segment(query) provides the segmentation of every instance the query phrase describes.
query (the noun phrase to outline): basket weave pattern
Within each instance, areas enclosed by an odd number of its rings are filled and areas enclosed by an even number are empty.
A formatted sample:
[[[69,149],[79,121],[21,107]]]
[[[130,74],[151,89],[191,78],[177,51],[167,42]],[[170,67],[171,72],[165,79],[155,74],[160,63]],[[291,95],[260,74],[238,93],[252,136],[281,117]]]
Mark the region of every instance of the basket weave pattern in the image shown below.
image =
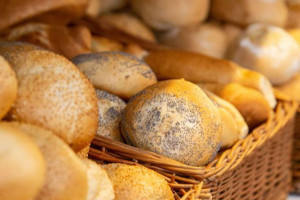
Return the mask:
[[[295,131],[294,136],[293,162],[293,192],[298,193],[300,193],[300,106],[296,115]]]

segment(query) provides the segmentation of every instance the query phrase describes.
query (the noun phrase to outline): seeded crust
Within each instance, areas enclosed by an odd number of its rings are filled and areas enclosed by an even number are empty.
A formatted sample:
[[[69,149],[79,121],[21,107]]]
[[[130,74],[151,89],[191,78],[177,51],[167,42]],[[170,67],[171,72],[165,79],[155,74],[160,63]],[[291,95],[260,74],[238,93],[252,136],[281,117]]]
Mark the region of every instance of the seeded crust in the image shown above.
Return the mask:
[[[135,146],[155,152],[183,163],[196,166],[205,165],[213,159],[220,147],[220,135],[222,130],[220,114],[218,110],[211,101],[200,88],[196,85],[186,81],[178,79],[165,81],[160,82],[142,91],[132,98],[125,109],[123,118],[121,124],[121,130],[127,142]]]
[[[46,162],[46,179],[44,185],[42,189],[35,200],[86,200],[87,190],[87,180],[86,169],[80,160],[68,145],[67,145],[60,139],[51,132],[39,127],[28,124],[16,122],[11,122],[9,124],[23,132],[27,134],[35,143],[39,148],[43,155]]]
[[[115,192],[115,200],[124,200],[124,198],[127,200],[174,200],[173,194],[165,179],[158,174],[154,171],[142,166],[134,166],[123,164],[114,163],[112,164],[104,165],[102,166],[106,171],[109,177],[112,182]]]
[[[0,120],[6,115],[15,101],[17,97],[17,81],[15,73],[10,66],[6,60],[1,56],[0,57]]]
[[[87,169],[88,185],[88,194],[86,200],[114,200],[115,195],[114,194],[113,186],[105,170],[99,165],[93,161],[88,159],[82,159],[82,161],[85,165]]]
[[[117,52],[99,52],[97,53],[82,54],[73,58],[72,62],[89,78],[96,88],[104,90],[116,95],[124,99],[128,99],[135,94],[140,91],[147,87],[156,83],[157,81],[155,76],[152,70],[149,66],[133,56],[125,53]]]
[[[42,154],[36,144],[26,134],[7,123],[1,122],[0,125],[0,153],[1,157],[0,162],[0,200],[31,200],[35,198],[44,184],[46,168],[45,162]]]
[[[83,74],[70,62],[65,58],[51,52],[38,50],[20,51],[17,54],[10,50],[17,48],[15,46],[7,47],[0,46],[0,54],[4,55],[9,62],[16,73],[19,86],[17,99],[12,110],[9,115],[13,120],[26,122],[34,124],[50,130],[60,137],[76,151],[78,151],[87,146],[91,141],[96,133],[98,117],[97,110],[97,98],[93,86]]]
[[[96,89],[96,94],[98,98],[98,129],[96,134],[104,136],[117,141],[123,142],[123,139],[120,130],[120,123],[123,111],[126,106],[126,104],[123,100],[116,96],[107,92],[102,90]]]

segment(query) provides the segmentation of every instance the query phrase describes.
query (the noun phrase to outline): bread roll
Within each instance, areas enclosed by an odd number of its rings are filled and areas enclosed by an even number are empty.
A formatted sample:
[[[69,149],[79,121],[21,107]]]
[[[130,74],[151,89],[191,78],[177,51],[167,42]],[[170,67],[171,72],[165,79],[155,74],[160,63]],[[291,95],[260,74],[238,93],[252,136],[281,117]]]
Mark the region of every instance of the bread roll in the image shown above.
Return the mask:
[[[103,90],[96,89],[96,93],[98,98],[98,105],[99,119],[98,126],[97,135],[101,135],[109,138],[114,140],[122,142],[123,140],[119,125],[122,117],[123,111],[126,106],[126,104],[123,100],[118,97]]]
[[[294,76],[296,72],[300,70],[300,47],[294,39],[284,30],[280,28],[274,26],[262,24],[255,24],[248,27],[240,38],[235,48],[230,56],[231,59],[246,68],[257,71],[263,74],[270,80],[272,84],[277,85],[283,84],[288,81]]]
[[[295,28],[293,29],[289,29],[287,30],[288,32],[294,39],[298,44],[299,46],[300,44],[300,28]]]
[[[155,29],[160,30],[166,30],[178,26],[183,26],[187,25],[194,24],[204,21],[207,16],[209,7],[209,0],[184,0],[186,1],[178,0],[146,0],[148,1],[142,0],[131,0],[131,5],[135,12],[142,17],[145,22],[150,26]]]
[[[73,64],[63,57],[47,51],[35,50],[24,50],[14,51],[17,47],[13,45],[8,46],[0,45],[0,52],[9,62],[16,73],[19,85],[18,93],[18,97],[9,116],[15,120],[31,123],[45,128],[52,131],[60,137],[76,151],[78,151],[87,146],[91,141],[96,133],[97,129],[98,114],[97,109],[97,98],[93,86],[88,80]]]
[[[300,28],[300,23],[299,19],[300,15],[300,1],[298,0],[285,0],[288,8],[288,18],[286,26],[288,28]]]
[[[256,128],[259,125],[267,120],[271,111],[271,109],[268,104],[268,103],[261,93],[253,89],[245,87],[241,85],[234,83],[224,85],[220,84],[206,83],[199,84],[199,86],[208,90],[216,94],[223,99],[229,102],[236,107],[236,108],[241,114],[247,123],[250,129]]]
[[[232,0],[212,0],[212,8],[211,12],[213,17],[219,20],[229,22],[240,25],[245,26],[249,25],[253,23],[259,22],[271,24],[278,26],[284,26],[287,20],[288,10],[284,0],[238,0],[240,1]]]
[[[2,122],[0,125],[0,156],[1,154],[0,163],[0,200],[30,200],[34,199],[38,194],[44,183],[46,169],[45,162],[43,156],[38,148],[32,140],[24,133],[15,128],[8,124]]]
[[[0,120],[5,116],[10,109],[17,97],[17,81],[15,73],[10,66],[6,60],[1,56],[0,57],[0,78],[1,82],[0,87]]]
[[[173,194],[167,182],[164,178],[154,171],[140,165],[134,166],[122,164],[115,163],[113,164],[103,165],[102,167],[105,169],[109,177],[112,182],[115,192],[115,200],[174,200]]]
[[[231,53],[234,49],[235,44],[238,40],[242,32],[242,28],[238,26],[228,23],[224,23],[226,24],[221,25],[221,27],[223,30],[227,38],[227,47],[226,52],[224,57],[227,58],[229,54],[230,56],[231,54]]]
[[[138,18],[131,14],[129,13],[123,12],[121,13],[113,13],[100,16],[101,21],[103,21],[110,24],[115,27],[127,33],[137,37],[151,42],[155,42],[156,40],[154,35],[150,29]]]
[[[202,82],[209,82],[213,83],[226,84],[234,82],[242,85],[248,87],[255,89],[262,93],[267,100],[270,106],[274,109],[276,102],[271,84],[264,76],[256,72],[250,71],[246,69],[241,68],[236,64],[230,61],[211,58],[206,56],[194,53],[187,52],[176,50],[165,50],[161,51],[152,52],[144,59],[148,65],[152,68],[158,79],[163,80],[161,79],[183,78],[189,81],[197,83]]]
[[[82,159],[82,161],[86,167],[87,168],[88,186],[88,194],[86,200],[114,200],[115,196],[113,186],[105,170],[99,165],[91,160],[87,159]]]
[[[90,0],[89,3],[89,4],[86,10],[86,13],[94,17],[107,12],[118,9],[123,8],[127,4],[129,0]]]
[[[79,55],[72,59],[72,62],[89,78],[96,88],[104,90],[121,97],[125,99],[129,99],[133,95],[147,87],[157,82],[156,78],[150,67],[138,59],[125,53],[117,52],[101,52],[97,53],[84,54]]]
[[[207,23],[203,24],[200,24],[181,27],[174,28],[167,32],[160,34],[159,40],[163,43],[173,47],[189,51],[196,52],[213,57],[222,58],[227,48],[227,39],[224,31],[216,25],[212,23]]]
[[[173,80],[163,81],[147,88],[132,98],[125,109],[123,118],[121,122],[121,129],[124,137],[128,143],[137,147],[148,150],[173,159],[188,165],[198,166],[203,165],[213,160],[220,146],[220,135],[222,130],[220,114],[218,110],[212,102],[198,86],[182,79],[180,80]]]
[[[236,108],[230,103],[225,100],[222,99],[207,90],[204,90],[207,95],[212,101],[218,109],[220,113],[222,124],[223,129],[221,133],[221,144],[222,144],[221,148],[228,148],[234,145],[237,141],[246,137],[248,133],[249,129],[244,119]]]
[[[44,185],[42,189],[39,193],[35,200],[86,200],[87,192],[87,178],[86,169],[79,159],[69,146],[51,132],[33,125],[23,123],[15,122],[11,122],[10,125],[14,127],[27,134],[35,143],[38,146],[44,157],[46,162],[46,179]]]
[[[90,144],[88,145],[79,151],[75,153],[77,154],[76,155],[80,158],[87,158],[88,156],[88,155],[90,148]]]
[[[279,90],[290,97],[294,100],[298,102],[300,102],[300,73],[299,73],[295,75],[297,76],[292,77],[294,78],[293,79],[286,83],[280,86],[279,86],[275,88]]]
[[[114,40],[108,38],[96,36],[93,36],[92,38],[92,42],[91,47],[93,52],[111,51],[121,51],[123,49],[123,45],[120,43]]]

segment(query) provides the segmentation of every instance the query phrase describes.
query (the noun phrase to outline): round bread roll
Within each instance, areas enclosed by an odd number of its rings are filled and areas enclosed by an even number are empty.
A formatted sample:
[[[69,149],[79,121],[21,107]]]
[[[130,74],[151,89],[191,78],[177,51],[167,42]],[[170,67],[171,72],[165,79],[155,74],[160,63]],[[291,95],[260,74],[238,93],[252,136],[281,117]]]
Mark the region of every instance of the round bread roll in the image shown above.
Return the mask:
[[[225,21],[244,26],[250,25],[250,24],[259,22],[264,23],[271,24],[279,26],[284,26],[287,20],[288,10],[284,0],[238,0],[240,1],[232,0],[212,0],[212,7],[211,12],[213,17],[219,20]]]
[[[225,34],[223,30],[216,25],[211,23],[207,23],[205,24],[200,24],[183,27],[174,28],[167,32],[160,34],[159,39],[161,42],[170,46],[185,50],[191,51],[218,58],[222,58],[227,48],[227,39]]]
[[[299,19],[300,15],[300,1],[298,0],[285,0],[286,3],[288,8],[288,18],[286,26],[288,28],[300,28],[300,23]]]
[[[150,26],[155,29],[160,30],[166,30],[178,26],[183,26],[187,25],[194,24],[204,21],[207,16],[209,7],[209,0],[184,0],[186,1],[178,0],[146,0],[148,1],[142,0],[130,0],[131,4],[135,12],[142,17],[145,22]]]
[[[0,87],[0,120],[5,116],[10,109],[17,97],[17,81],[15,73],[10,66],[6,60],[1,56],[0,57],[0,78],[1,82]]]
[[[300,102],[300,73],[299,73],[295,75],[297,76],[292,77],[294,78],[288,82],[287,83],[277,87],[275,88],[279,90],[290,97],[294,100],[298,102]]]
[[[38,194],[44,183],[45,178],[46,168],[45,162],[43,156],[38,148],[34,142],[24,133],[15,128],[7,123],[2,122],[0,125],[0,156],[1,154],[0,163],[0,200],[30,200],[34,199]]]
[[[97,135],[101,135],[114,140],[118,141],[123,142],[123,139],[120,130],[120,123],[125,106],[126,108],[126,104],[123,100],[116,96],[107,92],[102,90],[96,89],[96,94],[98,98],[98,111],[99,115]]]
[[[115,196],[113,186],[105,170],[99,165],[93,161],[88,159],[82,159],[82,161],[85,165],[87,169],[88,187],[88,192],[86,200],[114,200]]]
[[[115,192],[115,200],[150,200],[174,200],[173,194],[166,180],[160,175],[154,171],[142,166],[138,165],[134,166],[123,164],[114,163],[112,164],[104,165],[102,166],[106,171],[113,185]]]
[[[34,124],[50,130],[60,137],[76,151],[78,151],[87,146],[93,138],[97,130],[98,115],[97,108],[97,98],[93,86],[83,74],[69,61],[65,58],[51,52],[38,50],[19,50],[17,54],[13,50],[18,48],[12,46],[0,46],[0,52],[9,62],[16,73],[19,85],[18,93],[18,97],[9,115],[13,120],[26,122]]]
[[[125,32],[132,35],[149,41],[154,42],[156,41],[155,37],[151,30],[139,19],[133,15],[129,13],[124,12],[122,13],[117,13],[107,14],[100,17],[101,21],[108,23]]]
[[[89,0],[89,2],[88,6],[86,10],[86,13],[92,16],[97,16],[103,13],[105,13],[114,10],[122,8],[127,4],[129,0]]]
[[[40,149],[45,159],[46,163],[46,179],[43,187],[35,199],[38,200],[86,200],[87,192],[87,180],[86,169],[79,159],[69,146],[51,132],[39,127],[32,125],[23,123],[15,122],[11,122],[10,125],[14,127],[27,134],[35,143]]]
[[[123,47],[124,46],[120,43],[114,40],[108,38],[96,36],[93,36],[92,38],[92,42],[91,47],[93,52],[110,51],[121,51]]]
[[[296,41],[284,30],[280,28],[274,26],[261,24],[255,24],[248,27],[242,35],[239,40],[232,52],[231,59],[246,68],[257,71],[263,74],[270,80],[272,84],[277,85],[283,84],[291,79],[300,68],[300,48]]]
[[[140,91],[147,87],[156,83],[157,81],[155,76],[153,72],[149,66],[138,59],[125,53],[117,52],[101,52],[97,53],[84,54],[76,56],[72,59],[73,63],[77,65],[80,70],[89,78],[96,88],[104,90],[116,95],[124,99],[128,99],[135,94]]]
[[[151,151],[173,159],[188,165],[198,166],[203,165],[213,160],[220,147],[220,136],[222,131],[220,114],[218,110],[212,102],[198,86],[182,79],[163,81],[147,88],[132,98],[125,109],[121,125],[121,129],[124,137],[128,143],[137,147]]]

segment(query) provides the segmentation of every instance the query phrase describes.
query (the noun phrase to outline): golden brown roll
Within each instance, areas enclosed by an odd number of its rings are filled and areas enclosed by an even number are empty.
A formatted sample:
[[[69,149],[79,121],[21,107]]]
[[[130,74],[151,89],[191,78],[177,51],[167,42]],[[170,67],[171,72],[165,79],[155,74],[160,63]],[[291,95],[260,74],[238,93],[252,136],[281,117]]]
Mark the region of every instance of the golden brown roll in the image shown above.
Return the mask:
[[[91,160],[87,159],[82,159],[82,161],[86,167],[87,168],[88,186],[88,192],[86,200],[114,200],[115,196],[113,186],[105,170],[98,164]]]
[[[161,81],[154,85],[147,88],[134,96],[126,106],[121,124],[122,133],[128,144],[151,151],[189,165],[197,166],[204,165],[213,160],[220,146],[220,135],[222,130],[220,114],[218,110],[212,102],[198,86],[182,79],[174,80]]]
[[[286,25],[287,28],[300,28],[300,23],[299,19],[300,15],[300,2],[297,0],[285,0],[286,3],[288,8],[288,19]]]
[[[9,116],[15,120],[31,123],[42,127],[52,131],[60,137],[76,151],[80,150],[88,145],[96,134],[98,121],[97,104],[97,98],[93,86],[83,74],[69,61],[65,58],[51,52],[38,50],[20,50],[16,53],[14,50],[19,48],[13,45],[0,45],[0,52],[9,62],[16,73],[19,86],[18,93],[18,97]]]
[[[203,24],[199,24],[174,28],[166,32],[159,35],[159,41],[170,46],[189,51],[196,52],[213,57],[222,58],[227,48],[227,38],[224,31],[216,25],[212,23],[207,23]]]
[[[128,99],[132,96],[138,92],[151,85],[157,82],[156,78],[151,68],[144,63],[138,59],[128,54],[119,52],[101,52],[97,53],[84,54],[79,55],[72,59],[72,61],[90,80],[96,88],[104,90],[123,98]]]
[[[29,138],[26,134],[7,123],[2,122],[0,125],[0,156],[1,154],[0,163],[0,200],[30,200],[34,199],[38,194],[40,190],[43,186],[45,178],[46,168],[45,162],[42,154],[35,143]]]
[[[35,199],[38,200],[86,200],[87,192],[87,179],[86,168],[69,146],[51,132],[39,127],[28,124],[16,122],[12,122],[8,124],[27,134],[35,143],[38,146],[44,157],[46,162],[46,178],[43,187]]]
[[[80,158],[87,158],[88,156],[88,155],[90,148],[90,143],[89,145],[80,150],[81,151],[76,152],[76,155]]]
[[[221,21],[225,21],[244,26],[254,23],[259,22],[276,25],[277,26],[284,26],[287,20],[288,10],[284,0],[241,0],[237,1],[235,0],[212,0],[212,7],[211,12],[213,17]]]
[[[111,51],[122,51],[123,45],[120,43],[114,40],[108,38],[97,36],[93,36],[92,38],[92,42],[91,47],[93,52]]]
[[[155,29],[160,30],[165,30],[169,29],[173,27],[189,25],[198,23],[204,21],[207,16],[209,7],[209,0],[184,0],[186,1],[178,0],[146,0],[148,1],[142,0],[131,0],[130,3],[136,13],[141,16],[142,19],[150,26]]]
[[[293,77],[293,79],[286,83],[275,88],[279,90],[290,97],[294,100],[298,102],[300,102],[300,72]]]
[[[11,67],[5,59],[1,56],[0,57],[0,78],[1,82],[0,87],[0,120],[5,116],[12,106],[15,101],[17,97],[17,90],[18,86],[17,85],[17,81],[15,73],[12,69]]]
[[[123,164],[113,163],[115,164],[101,165],[106,171],[113,185],[115,192],[115,200],[174,200],[173,194],[166,180],[160,175],[154,171],[142,166],[138,165],[134,166]]]
[[[111,11],[122,8],[127,4],[129,0],[89,0],[89,2],[88,6],[86,10],[86,13],[92,16],[96,16],[95,17],[101,14]]]
[[[300,47],[294,39],[285,30],[278,27],[273,26],[264,24],[254,24],[249,26],[241,36],[238,42],[235,47],[231,52],[230,59],[231,59],[239,64],[243,67],[259,72],[266,76],[274,85],[279,85],[284,83],[290,80],[300,69]]]

